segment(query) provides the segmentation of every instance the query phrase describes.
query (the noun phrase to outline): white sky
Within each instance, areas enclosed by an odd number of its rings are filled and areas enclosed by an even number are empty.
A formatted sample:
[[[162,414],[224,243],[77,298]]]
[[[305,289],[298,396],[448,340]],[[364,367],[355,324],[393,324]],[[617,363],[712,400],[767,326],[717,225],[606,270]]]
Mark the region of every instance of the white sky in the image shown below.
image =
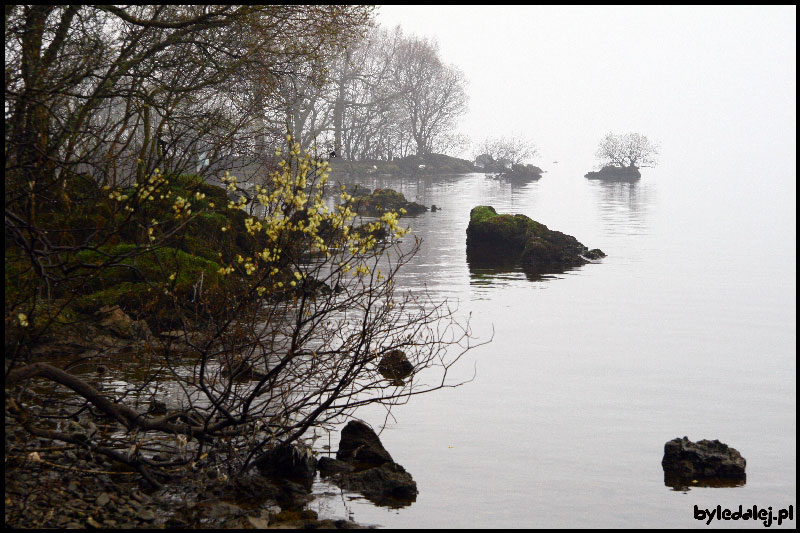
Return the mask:
[[[779,160],[796,170],[796,6],[661,7],[543,6],[394,6],[378,6],[377,21],[384,26],[401,25],[405,32],[437,39],[444,61],[462,68],[469,82],[470,106],[459,128],[477,142],[487,135],[514,134],[531,139],[540,148],[542,165],[567,157],[591,166],[598,142],[605,133],[636,131],[662,143],[660,162],[677,166],[723,160],[732,165],[754,165]]]

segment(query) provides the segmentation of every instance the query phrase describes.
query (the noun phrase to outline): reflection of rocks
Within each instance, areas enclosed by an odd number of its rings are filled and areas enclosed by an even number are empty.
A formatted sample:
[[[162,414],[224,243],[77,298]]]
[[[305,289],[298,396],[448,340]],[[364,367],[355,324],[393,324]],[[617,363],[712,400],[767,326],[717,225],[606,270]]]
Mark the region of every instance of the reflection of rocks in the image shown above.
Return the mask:
[[[350,421],[342,431],[340,444],[336,459],[327,459],[320,463],[320,474],[329,477],[342,489],[359,492],[375,504],[395,507],[405,506],[416,500],[418,492],[416,484],[410,474],[401,466],[394,462],[372,429],[361,421]]]
[[[590,171],[584,176],[589,179],[595,179],[615,181],[635,181],[641,179],[641,174],[638,168],[634,167],[605,166],[599,171]]]
[[[746,479],[745,471],[746,461],[737,450],[717,440],[702,440],[695,443],[690,441],[687,437],[673,439],[665,444],[662,466],[664,471],[666,485],[675,487],[698,486],[727,486],[743,484]]]
[[[550,230],[546,226],[523,215],[500,215],[490,206],[479,206],[471,210],[469,225],[467,229],[467,257],[471,267],[522,265],[526,273],[537,275],[562,272],[570,268],[583,265],[606,255],[599,249],[590,250],[576,239],[561,232]]]

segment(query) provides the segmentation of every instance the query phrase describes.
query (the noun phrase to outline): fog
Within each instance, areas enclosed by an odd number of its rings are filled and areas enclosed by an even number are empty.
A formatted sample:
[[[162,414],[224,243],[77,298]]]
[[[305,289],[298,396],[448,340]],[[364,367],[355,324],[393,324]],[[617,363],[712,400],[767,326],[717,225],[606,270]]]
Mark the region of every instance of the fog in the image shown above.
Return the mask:
[[[469,82],[469,111],[461,122],[461,130],[476,141],[488,135],[514,134],[531,138],[541,150],[536,163],[547,169],[556,161],[587,170],[596,165],[594,155],[599,139],[607,132],[637,131],[661,143],[660,169],[736,175],[741,179],[776,180],[794,205],[796,159],[796,7],[699,7],[501,6],[379,6],[377,20],[384,26],[400,25],[406,32],[437,39],[443,59],[462,68]]]

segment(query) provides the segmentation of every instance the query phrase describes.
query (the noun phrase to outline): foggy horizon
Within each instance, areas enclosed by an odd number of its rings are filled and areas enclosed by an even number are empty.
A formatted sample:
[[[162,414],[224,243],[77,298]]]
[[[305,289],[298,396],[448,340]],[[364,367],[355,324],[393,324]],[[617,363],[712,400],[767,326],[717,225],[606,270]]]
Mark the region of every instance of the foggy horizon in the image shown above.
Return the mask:
[[[458,128],[476,143],[488,136],[511,135],[529,138],[541,151],[534,162],[548,169],[554,161],[587,169],[598,164],[593,156],[599,141],[606,133],[639,132],[660,143],[659,167],[670,168],[731,166],[762,172],[779,159],[792,161],[791,176],[779,171],[781,182],[795,190],[796,148],[796,8],[792,6],[764,7],[708,7],[492,6],[378,6],[376,21],[387,29],[399,24],[405,33],[437,40],[443,61],[462,69],[468,82],[469,108]]]

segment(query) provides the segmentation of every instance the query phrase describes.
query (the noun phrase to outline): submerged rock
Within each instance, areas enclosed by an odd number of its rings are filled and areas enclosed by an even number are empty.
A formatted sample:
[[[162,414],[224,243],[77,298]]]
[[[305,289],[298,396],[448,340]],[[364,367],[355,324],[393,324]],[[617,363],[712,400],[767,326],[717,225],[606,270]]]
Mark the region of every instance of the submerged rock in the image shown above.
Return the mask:
[[[717,440],[702,440],[695,443],[685,437],[675,438],[665,444],[662,462],[665,478],[665,484],[669,486],[680,486],[701,482],[705,485],[714,485],[714,481],[726,481],[736,484],[742,484],[746,479],[745,471],[746,461],[737,450]]]
[[[574,237],[552,229],[524,215],[499,215],[492,206],[479,206],[472,209],[467,230],[467,258],[471,265],[485,266],[521,264],[526,271],[538,274],[562,272],[567,269],[583,265],[605,255],[600,249],[590,250]]]
[[[604,166],[600,171],[591,171],[584,175],[589,179],[595,179],[617,181],[635,181],[641,178],[641,173],[637,167]]]
[[[350,421],[342,431],[339,449],[335,460],[329,459],[320,463],[320,474],[326,477],[330,477],[341,489],[359,492],[371,501],[379,505],[398,507],[408,505],[415,500],[418,493],[416,483],[408,472],[400,465],[394,462],[373,430],[362,421]]]

